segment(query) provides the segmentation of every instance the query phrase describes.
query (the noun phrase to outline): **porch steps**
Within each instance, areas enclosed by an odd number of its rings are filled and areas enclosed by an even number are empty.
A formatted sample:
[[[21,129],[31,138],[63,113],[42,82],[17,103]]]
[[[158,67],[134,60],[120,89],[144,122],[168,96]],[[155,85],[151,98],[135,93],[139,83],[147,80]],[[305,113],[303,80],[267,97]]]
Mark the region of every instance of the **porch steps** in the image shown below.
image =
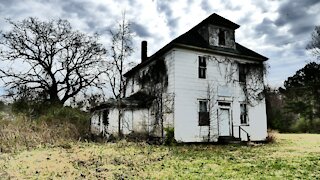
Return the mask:
[[[231,136],[219,136],[218,141],[219,143],[224,144],[239,144],[241,143],[241,139],[239,138],[238,138]]]

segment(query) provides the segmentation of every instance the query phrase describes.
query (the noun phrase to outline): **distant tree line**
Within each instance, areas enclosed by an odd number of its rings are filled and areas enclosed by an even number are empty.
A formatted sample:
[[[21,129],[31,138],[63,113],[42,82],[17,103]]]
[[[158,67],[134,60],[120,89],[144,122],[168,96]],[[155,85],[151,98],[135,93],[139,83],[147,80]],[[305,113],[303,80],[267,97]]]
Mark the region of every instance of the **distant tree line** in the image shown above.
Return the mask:
[[[285,86],[278,89],[266,88],[266,100],[268,120],[268,127],[272,129],[276,129],[282,132],[297,132],[320,133],[320,63],[317,61],[307,63],[303,68],[299,70],[292,76],[287,78],[283,85]],[[319,61],[320,55],[320,26],[316,26],[311,39],[306,48],[312,52]]]

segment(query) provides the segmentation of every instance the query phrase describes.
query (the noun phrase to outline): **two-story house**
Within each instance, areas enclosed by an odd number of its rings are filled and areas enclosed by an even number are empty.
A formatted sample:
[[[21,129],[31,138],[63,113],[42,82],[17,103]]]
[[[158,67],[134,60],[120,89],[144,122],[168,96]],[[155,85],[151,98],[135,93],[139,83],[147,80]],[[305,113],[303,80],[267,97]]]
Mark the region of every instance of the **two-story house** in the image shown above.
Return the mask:
[[[186,142],[215,142],[224,137],[232,137],[247,141],[264,141],[267,136],[267,124],[264,91],[264,63],[267,58],[235,42],[235,32],[240,26],[216,14],[212,14],[193,28],[170,42],[151,56],[147,57],[147,43],[142,41],[141,62],[125,74],[127,82],[123,104],[120,109],[111,101],[97,108],[91,120],[92,130],[106,134],[117,134],[120,129],[123,134],[135,132],[144,132],[154,136],[164,137],[166,127],[174,128],[174,136],[177,141]]]

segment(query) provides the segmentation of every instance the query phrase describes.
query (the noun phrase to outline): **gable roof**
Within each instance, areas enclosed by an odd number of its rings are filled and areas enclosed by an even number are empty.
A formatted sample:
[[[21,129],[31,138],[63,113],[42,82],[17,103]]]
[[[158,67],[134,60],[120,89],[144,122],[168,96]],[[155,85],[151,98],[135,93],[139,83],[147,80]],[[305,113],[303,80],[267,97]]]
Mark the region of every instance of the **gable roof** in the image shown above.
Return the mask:
[[[215,13],[214,13],[212,14],[197,25],[193,28],[191,29],[197,29],[200,25],[200,27],[206,24],[211,24],[223,27],[226,27],[234,30],[240,27],[241,26]]]
[[[136,71],[162,56],[164,54],[168,51],[175,47],[180,48],[195,50],[205,52],[212,53],[234,57],[241,58],[254,61],[264,61],[268,60],[268,58],[257,53],[243,46],[238,43],[235,44],[235,49],[229,48],[225,48],[214,46],[210,46],[197,31],[201,27],[207,24],[213,24],[219,26],[230,28],[234,30],[240,27],[240,26],[214,13],[207,18],[185,33],[176,38],[155,53],[146,60],[142,62],[124,74],[125,78],[129,76]]]

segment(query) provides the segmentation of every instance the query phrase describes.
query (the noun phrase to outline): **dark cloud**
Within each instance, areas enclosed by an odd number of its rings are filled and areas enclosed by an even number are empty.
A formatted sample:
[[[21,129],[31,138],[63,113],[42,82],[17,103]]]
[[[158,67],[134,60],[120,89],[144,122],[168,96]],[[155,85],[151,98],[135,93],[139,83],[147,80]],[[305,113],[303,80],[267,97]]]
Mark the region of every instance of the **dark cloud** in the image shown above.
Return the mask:
[[[169,29],[176,29],[178,25],[178,19],[180,18],[174,17],[173,16],[173,11],[170,6],[169,1],[161,1],[160,0],[156,1],[157,3],[156,2],[158,12],[160,13],[164,12],[164,13],[166,17],[166,22],[169,27],[171,28]],[[171,30],[171,36],[175,35],[174,34],[173,30],[172,32]]]
[[[201,3],[201,7],[204,11],[209,12],[211,11],[211,9],[210,5],[207,0],[202,0]]]
[[[13,5],[19,3],[19,0],[1,0],[1,4],[6,7],[11,6],[9,5]]]
[[[158,12],[164,12],[167,18],[171,18],[173,13],[172,9],[170,8],[169,3],[168,1],[162,1],[158,0],[157,3],[156,2]]]
[[[255,27],[255,31],[257,35],[261,36],[265,34],[270,34],[268,35],[275,34],[277,33],[277,27],[275,26],[273,21],[272,21],[268,18],[264,18],[262,22]]]
[[[130,5],[130,6],[134,6],[136,3],[136,1],[134,0],[128,0]]]
[[[254,5],[255,5],[255,7],[259,9],[264,13],[268,11],[269,11],[269,6],[270,8],[269,2],[273,0],[265,1],[267,0],[255,0],[250,2]]]
[[[245,13],[239,20],[237,23],[237,24],[241,25],[244,24],[242,25],[249,24],[251,20],[251,17],[249,13]]]
[[[236,5],[233,3],[232,2],[232,1],[227,0],[229,1],[226,0],[224,1],[223,2],[226,9],[236,11],[241,10],[241,7]]]
[[[99,11],[103,12],[107,12],[110,10],[104,5],[99,5],[97,9]]]
[[[72,0],[70,1],[63,1],[62,4],[62,10],[66,13],[75,13],[80,18],[85,18],[90,17],[91,12],[90,11],[90,3],[88,2],[80,1],[76,1]]]
[[[133,31],[139,36],[144,38],[147,37],[151,37],[151,33],[149,32],[147,28],[142,25],[135,22],[132,22],[131,25]]]
[[[194,1],[195,0],[188,0],[188,5],[191,5]]]
[[[290,38],[287,34],[285,35],[281,34],[278,32],[278,28],[273,21],[268,18],[264,18],[262,22],[256,26],[255,27],[254,31],[255,33],[255,37],[258,38],[264,36],[264,41],[269,44],[271,44],[275,46],[280,46],[288,44],[290,44],[292,40]]]
[[[306,0],[302,1],[298,0],[288,1],[288,0],[280,4],[280,6],[278,10],[279,15],[277,19],[275,21],[275,25],[279,26],[280,27],[287,25],[291,28],[290,29],[289,31],[295,35],[299,35],[307,32],[311,32],[312,31],[312,27],[317,23],[317,17],[319,12],[312,12],[308,11],[309,9],[317,4],[320,4],[320,0]]]

